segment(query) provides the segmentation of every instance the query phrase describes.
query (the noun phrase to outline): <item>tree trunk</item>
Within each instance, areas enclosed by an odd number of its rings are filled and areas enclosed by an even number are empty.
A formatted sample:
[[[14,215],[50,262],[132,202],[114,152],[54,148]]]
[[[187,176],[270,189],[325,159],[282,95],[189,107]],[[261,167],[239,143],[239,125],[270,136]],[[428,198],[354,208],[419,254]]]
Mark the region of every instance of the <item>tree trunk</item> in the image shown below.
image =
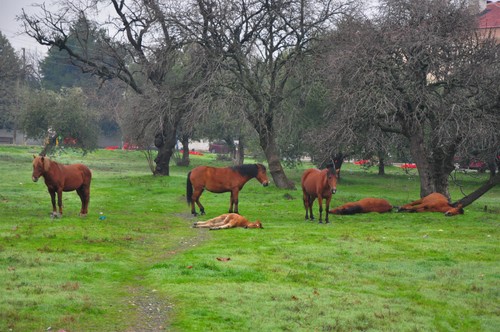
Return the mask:
[[[266,134],[259,132],[260,144],[263,150],[269,165],[269,170],[275,184],[278,188],[287,189],[295,189],[295,186],[292,181],[289,180],[286,175],[281,164],[280,156],[278,151],[277,144],[275,138],[274,132],[266,131]]]
[[[492,188],[500,183],[500,173],[497,173],[497,174],[489,178],[489,180],[479,188],[472,193],[461,199],[455,203],[453,204],[462,204],[464,208],[465,207],[469,205],[479,198],[488,191]]]
[[[230,158],[234,161],[236,158],[236,146],[234,142],[233,138],[228,136],[229,137],[225,137],[224,140],[227,146],[228,146]]]
[[[244,162],[244,148],[243,139],[241,136],[238,141],[238,145],[237,150],[235,164],[238,165],[242,165]]]
[[[181,161],[176,165],[180,166],[189,166],[190,162],[189,151],[189,136],[187,135],[183,135],[182,138],[182,146],[183,150],[182,157]]]
[[[168,130],[164,129],[163,133],[161,132],[156,134],[155,139],[155,145],[158,149],[158,154],[155,160],[156,165],[154,175],[160,175],[169,176],[169,168],[170,160],[172,156],[176,143],[176,131],[173,127]]]
[[[424,138],[422,132],[415,132],[408,138],[410,142],[410,152],[414,161],[415,161],[419,175],[420,181],[420,197],[424,197],[434,192],[437,192],[442,194],[449,198],[450,197],[448,189],[448,178],[451,171],[446,165],[446,160],[431,160],[428,151],[425,146]]]
[[[378,175],[382,176],[385,175],[385,161],[383,153],[379,153],[379,160]]]

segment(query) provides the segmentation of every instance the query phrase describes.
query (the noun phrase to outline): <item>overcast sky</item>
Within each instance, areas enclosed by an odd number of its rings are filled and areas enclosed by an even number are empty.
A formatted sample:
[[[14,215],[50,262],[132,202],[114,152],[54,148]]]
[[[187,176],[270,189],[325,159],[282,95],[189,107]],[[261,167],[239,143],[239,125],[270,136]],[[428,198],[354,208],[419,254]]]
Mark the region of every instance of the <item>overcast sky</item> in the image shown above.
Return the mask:
[[[42,54],[45,54],[47,50],[46,46],[39,45],[35,40],[22,33],[24,31],[20,22],[16,21],[16,15],[21,15],[23,7],[27,13],[32,13],[37,9],[31,6],[33,3],[41,3],[45,2],[48,7],[53,2],[50,0],[0,0],[0,30],[9,40],[13,48],[19,53],[23,47],[28,52],[38,52]]]

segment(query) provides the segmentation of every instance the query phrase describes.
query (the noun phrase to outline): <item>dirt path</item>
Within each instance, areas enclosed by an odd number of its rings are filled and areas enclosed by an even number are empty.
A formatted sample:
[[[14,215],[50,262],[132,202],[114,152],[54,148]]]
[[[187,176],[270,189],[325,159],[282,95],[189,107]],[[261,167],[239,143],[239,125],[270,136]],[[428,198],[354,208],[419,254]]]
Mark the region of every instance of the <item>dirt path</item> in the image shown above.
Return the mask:
[[[169,331],[169,313],[173,308],[173,304],[168,302],[165,298],[158,296],[154,290],[147,291],[143,288],[136,288],[132,290],[132,300],[129,300],[129,304],[135,308],[136,312],[136,319],[134,324],[125,331],[129,332],[144,332]]]
[[[155,289],[147,289],[141,286],[130,289],[131,295],[129,299],[129,304],[135,312],[134,322],[125,332],[146,332],[169,331],[170,327],[169,322],[170,318],[170,314],[174,307],[174,304],[164,297],[159,295]],[[208,238],[207,232],[198,232],[198,234],[191,238],[181,238],[179,244],[173,249],[167,252],[160,253],[152,260],[151,264],[167,260],[171,257],[192,247],[200,244]]]

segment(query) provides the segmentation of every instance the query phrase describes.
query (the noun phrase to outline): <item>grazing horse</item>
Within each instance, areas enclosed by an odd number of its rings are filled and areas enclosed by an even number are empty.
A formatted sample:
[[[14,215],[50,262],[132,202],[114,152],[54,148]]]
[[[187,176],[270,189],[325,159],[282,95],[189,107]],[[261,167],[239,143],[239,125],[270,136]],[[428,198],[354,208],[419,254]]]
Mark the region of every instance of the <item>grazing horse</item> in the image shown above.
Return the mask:
[[[355,202],[350,202],[329,211],[329,213],[341,215],[347,215],[359,213],[363,213],[376,212],[380,213],[389,212],[392,210],[392,205],[388,201],[384,199],[374,198],[365,198]]]
[[[334,166],[332,166],[322,170],[314,169],[309,169],[305,170],[302,176],[301,183],[303,194],[303,198],[304,206],[306,211],[305,218],[307,221],[309,217],[310,212],[310,220],[314,220],[312,208],[315,199],[318,198],[319,208],[319,223],[322,223],[322,215],[323,207],[322,205],[323,199],[326,199],[326,211],[325,222],[328,223],[328,212],[330,203],[332,196],[336,191],[337,179],[337,173]]]
[[[420,199],[405,205],[399,207],[398,212],[402,212],[406,211],[413,212],[443,212],[447,216],[451,216],[465,213],[461,204],[455,205],[449,203],[449,201],[447,197],[439,193],[433,193]]]
[[[50,194],[53,208],[52,217],[62,216],[62,192],[64,192],[76,190],[81,200],[82,205],[80,213],[81,217],[87,215],[90,196],[90,186],[92,174],[89,168],[82,164],[78,164],[64,165],[51,160],[44,156],[34,156],[32,179],[35,183],[42,176]],[[56,192],[58,200],[59,214],[57,212],[55,198]]]
[[[191,206],[191,213],[196,217],[195,202],[198,206],[201,214],[205,214],[204,208],[199,199],[204,189],[214,193],[231,192],[229,213],[233,213],[233,205],[234,207],[234,213],[238,213],[238,193],[250,179],[255,178],[264,186],[269,186],[269,181],[266,172],[265,166],[261,164],[243,164],[245,165],[221,168],[205,166],[198,166],[188,173],[187,180],[187,184],[186,197],[187,201]]]
[[[223,214],[217,217],[211,219],[204,222],[195,222],[193,225],[194,228],[208,228],[211,230],[216,230],[232,228],[238,227],[249,228],[263,228],[263,227],[260,221],[250,222],[244,217],[238,214],[234,213],[230,213],[228,214]]]

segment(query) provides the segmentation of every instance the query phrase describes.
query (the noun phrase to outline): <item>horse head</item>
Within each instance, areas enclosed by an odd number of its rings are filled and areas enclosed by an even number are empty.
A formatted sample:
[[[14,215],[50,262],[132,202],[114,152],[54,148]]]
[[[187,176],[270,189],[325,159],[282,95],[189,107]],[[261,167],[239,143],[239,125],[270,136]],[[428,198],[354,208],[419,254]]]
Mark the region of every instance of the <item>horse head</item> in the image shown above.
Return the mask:
[[[336,192],[337,178],[337,172],[335,168],[335,166],[332,162],[332,164],[327,165],[327,170],[328,168],[327,175],[327,183],[330,189],[332,194],[335,194]]]
[[[457,206],[452,208],[449,210],[445,212],[445,216],[452,216],[462,214],[464,214],[463,206],[462,204],[458,204]]]
[[[261,164],[257,164],[258,171],[257,174],[256,179],[264,186],[268,186],[269,184],[269,179],[268,179],[265,166]]]
[[[34,156],[33,165],[32,181],[36,182],[38,181],[39,177],[43,175],[46,169],[45,161],[45,157],[43,156]]]
[[[260,221],[256,220],[258,221],[256,221],[252,223],[248,223],[244,228],[259,228],[263,229],[263,227]]]

